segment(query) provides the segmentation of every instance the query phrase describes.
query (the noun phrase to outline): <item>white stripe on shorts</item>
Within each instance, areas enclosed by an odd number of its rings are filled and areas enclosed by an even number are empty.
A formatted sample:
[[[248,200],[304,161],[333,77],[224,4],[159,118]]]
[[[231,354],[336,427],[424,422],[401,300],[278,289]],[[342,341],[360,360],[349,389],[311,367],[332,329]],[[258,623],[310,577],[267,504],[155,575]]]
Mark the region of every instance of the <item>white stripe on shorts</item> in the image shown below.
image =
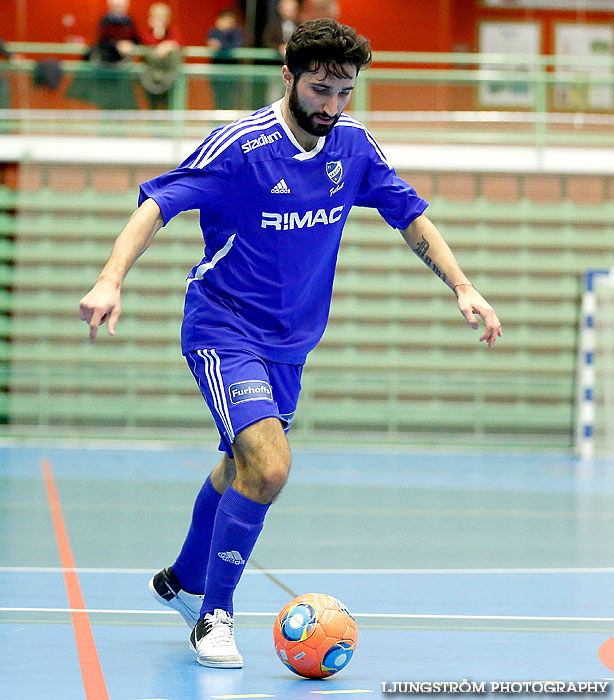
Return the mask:
[[[231,421],[227,403],[225,390],[221,373],[221,362],[219,357],[213,348],[210,351],[212,356],[215,358],[215,371],[218,377],[221,388],[222,389],[221,394],[222,399],[223,409],[228,421],[230,428],[230,432],[231,442],[234,441],[235,436]]]
[[[218,415],[222,421],[224,429],[228,432],[228,426],[220,410],[219,395],[217,386],[213,383],[213,379],[209,370],[209,365],[210,361],[209,357],[204,355],[202,350],[198,350],[197,353],[199,357],[203,360],[204,370],[205,377],[212,397],[213,404],[213,408],[217,411]]]
[[[229,441],[232,443],[235,438],[225,398],[225,390],[219,366],[219,358],[214,350],[203,349],[196,352],[203,359],[205,371],[214,406],[223,424],[228,436]]]

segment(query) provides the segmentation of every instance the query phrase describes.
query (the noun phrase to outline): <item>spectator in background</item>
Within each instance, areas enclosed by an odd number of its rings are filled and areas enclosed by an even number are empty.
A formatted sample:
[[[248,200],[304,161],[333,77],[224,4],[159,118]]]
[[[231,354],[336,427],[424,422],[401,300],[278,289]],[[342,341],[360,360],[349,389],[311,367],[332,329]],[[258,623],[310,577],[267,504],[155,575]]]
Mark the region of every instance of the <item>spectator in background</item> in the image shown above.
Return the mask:
[[[270,48],[278,50],[282,62],[284,61],[286,45],[299,22],[300,5],[299,0],[278,0],[275,14],[271,17],[266,26],[263,35],[263,44],[266,48]]]
[[[233,55],[233,50],[243,46],[243,34],[238,22],[235,12],[231,9],[227,9],[220,12],[212,29],[208,32],[207,37],[208,46],[215,52],[211,62],[216,65],[227,65],[236,64],[237,60]],[[215,75],[211,77],[210,84],[213,91],[216,109],[236,109],[237,103],[237,81],[235,76]]]
[[[129,0],[108,0],[108,13],[100,19],[98,26],[98,38],[95,50],[97,57],[101,62],[111,64],[120,62],[131,55],[135,45],[140,43],[140,39],[133,21],[128,15]]]
[[[171,24],[171,9],[166,3],[156,2],[149,7],[148,26],[143,35],[143,43],[145,47],[143,58],[144,65],[140,77],[151,109],[167,109],[169,105],[169,97],[173,86],[176,80],[181,58],[181,36],[178,28]]]
[[[300,21],[299,17],[301,6],[300,0],[277,0],[274,10],[265,27],[262,38],[263,47],[273,49],[278,53],[278,60],[267,62],[272,65],[284,64],[286,45]],[[268,80],[267,95],[260,100],[264,103],[271,103],[284,95],[283,83],[278,78]]]
[[[340,14],[339,4],[338,0],[306,0],[305,5],[301,14],[301,21],[306,21],[318,18],[329,18],[338,19]]]
[[[125,67],[131,60],[135,45],[141,42],[133,21],[128,15],[129,0],[108,0],[108,13],[99,20],[97,42],[84,57],[90,62],[91,70],[87,73],[76,73],[67,92],[67,96],[85,100],[103,109],[117,109],[135,110],[137,106],[133,76]]]

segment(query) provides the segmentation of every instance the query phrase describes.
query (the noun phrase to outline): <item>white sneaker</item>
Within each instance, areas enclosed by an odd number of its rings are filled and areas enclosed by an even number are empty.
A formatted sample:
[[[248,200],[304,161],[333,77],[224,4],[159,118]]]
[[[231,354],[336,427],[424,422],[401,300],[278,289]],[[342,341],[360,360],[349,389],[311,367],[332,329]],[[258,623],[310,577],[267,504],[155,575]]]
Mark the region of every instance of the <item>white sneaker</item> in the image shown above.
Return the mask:
[[[157,573],[149,582],[148,589],[156,601],[177,611],[181,614],[190,628],[193,628],[199,619],[204,596],[196,594],[191,594],[182,589],[180,584],[171,567],[169,567]]]
[[[204,618],[197,622],[190,637],[190,646],[197,656],[198,663],[204,666],[222,668],[241,668],[243,664],[243,659],[236,646],[234,635],[234,621],[228,612],[216,608],[213,614],[207,613]]]

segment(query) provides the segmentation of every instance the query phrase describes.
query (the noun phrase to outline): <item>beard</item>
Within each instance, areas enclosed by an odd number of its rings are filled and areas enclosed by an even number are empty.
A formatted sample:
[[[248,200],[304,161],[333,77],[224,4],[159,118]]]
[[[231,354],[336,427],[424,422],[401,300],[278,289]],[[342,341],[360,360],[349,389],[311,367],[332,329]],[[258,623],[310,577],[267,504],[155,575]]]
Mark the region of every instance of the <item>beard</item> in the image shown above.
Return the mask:
[[[325,136],[330,133],[341,115],[337,115],[327,124],[320,124],[315,121],[316,116],[325,117],[331,116],[321,113],[315,113],[309,114],[303,107],[300,102],[296,88],[296,81],[295,81],[290,92],[288,105],[291,113],[300,127],[306,132],[314,136]]]

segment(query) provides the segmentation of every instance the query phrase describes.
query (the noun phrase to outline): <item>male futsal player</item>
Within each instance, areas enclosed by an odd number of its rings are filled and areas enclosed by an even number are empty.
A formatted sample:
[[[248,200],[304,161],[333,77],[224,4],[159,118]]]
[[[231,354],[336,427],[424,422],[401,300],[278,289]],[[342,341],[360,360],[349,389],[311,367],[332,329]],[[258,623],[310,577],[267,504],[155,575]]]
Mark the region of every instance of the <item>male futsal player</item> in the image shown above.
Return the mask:
[[[92,343],[101,324],[107,319],[109,333],[114,336],[120,312],[120,289],[126,273],[165,223],[184,210],[199,209],[206,256],[188,275],[181,348],[218,426],[224,456],[209,476],[197,497],[187,538],[175,563],[152,578],[150,590],[158,601],[180,612],[192,628],[190,643],[200,665],[238,668],[243,664],[233,634],[233,594],[261,530],[267,510],[287,480],[291,459],[286,435],[295,413],[303,364],[324,331],[328,316],[336,257],[344,224],[353,204],[377,208],[389,225],[400,230],[409,247],[455,292],[460,310],[472,328],[477,329],[476,313],[486,322],[481,339],[491,348],[502,329],[494,311],[470,283],[434,225],[423,215],[428,204],[397,176],[373,138],[362,124],[344,114],[359,70],[371,62],[369,43],[352,29],[328,18],[300,24],[288,43],[282,74],[286,92],[282,100],[215,131],[177,169],[141,184],[139,206],[116,241],[110,257],[92,290],[81,300],[80,318],[89,323]]]

